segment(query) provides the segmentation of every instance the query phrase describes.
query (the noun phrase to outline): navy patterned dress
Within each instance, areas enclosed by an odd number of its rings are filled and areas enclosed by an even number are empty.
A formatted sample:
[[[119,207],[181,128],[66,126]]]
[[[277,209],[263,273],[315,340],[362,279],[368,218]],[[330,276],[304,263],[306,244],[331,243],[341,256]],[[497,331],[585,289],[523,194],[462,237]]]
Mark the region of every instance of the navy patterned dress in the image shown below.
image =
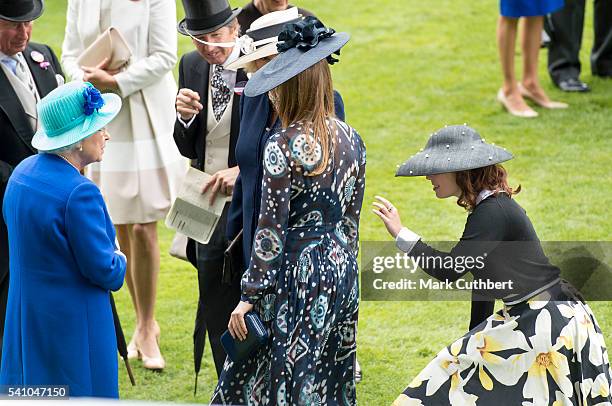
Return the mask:
[[[297,123],[274,135],[267,141],[264,151],[264,169],[261,210],[253,245],[251,263],[242,280],[242,300],[252,303],[269,330],[270,340],[249,359],[238,364],[227,359],[211,403],[252,405],[352,405],[356,403],[354,372],[359,297],[357,256],[359,219],[365,184],[365,146],[356,131],[339,120],[331,119],[327,123],[335,138],[335,149],[331,152],[325,171],[319,175],[307,176],[322,160],[322,147]]]

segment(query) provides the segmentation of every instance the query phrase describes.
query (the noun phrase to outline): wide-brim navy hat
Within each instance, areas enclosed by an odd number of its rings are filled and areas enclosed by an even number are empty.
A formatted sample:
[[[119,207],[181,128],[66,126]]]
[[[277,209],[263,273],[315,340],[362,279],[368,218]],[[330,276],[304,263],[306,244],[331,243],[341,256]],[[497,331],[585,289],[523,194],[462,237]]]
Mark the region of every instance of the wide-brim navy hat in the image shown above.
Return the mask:
[[[42,0],[0,0],[0,19],[15,22],[26,22],[35,20],[42,15],[44,8],[44,4]]]
[[[120,97],[114,93],[101,94],[94,86],[87,82],[70,82],[55,89],[46,95],[37,105],[39,121],[40,125],[32,140],[32,145],[40,151],[49,152],[70,146],[94,134],[108,124],[117,114],[121,108],[122,102]]]
[[[505,149],[485,142],[476,130],[466,125],[455,125],[442,128],[431,135],[425,147],[401,165],[396,172],[396,176],[422,176],[481,168],[507,161],[513,158],[512,154]]]
[[[185,18],[180,21],[177,25],[177,31],[183,35],[190,36],[195,36],[207,34],[215,31],[225,26],[238,16],[242,9],[240,7],[232,9],[227,0],[182,0],[185,13]]]
[[[314,17],[309,16],[297,23],[286,24],[284,31],[280,33],[278,46],[279,55],[256,72],[248,82],[243,93],[250,98],[267,92],[286,82],[322,60],[328,58],[333,54],[338,52],[350,39],[350,34],[343,32],[336,33],[333,29],[326,28]]]

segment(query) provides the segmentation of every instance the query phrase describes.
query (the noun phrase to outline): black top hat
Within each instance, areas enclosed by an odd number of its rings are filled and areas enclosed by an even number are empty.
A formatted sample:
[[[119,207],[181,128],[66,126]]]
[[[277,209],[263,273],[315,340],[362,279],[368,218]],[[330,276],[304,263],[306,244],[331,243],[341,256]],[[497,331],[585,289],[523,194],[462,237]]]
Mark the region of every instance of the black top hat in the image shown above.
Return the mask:
[[[0,0],[0,19],[16,22],[28,22],[37,19],[42,14],[44,6],[43,0]]]
[[[182,0],[183,5],[186,17],[178,23],[177,28],[178,32],[184,35],[190,35],[195,36],[210,33],[226,25],[236,17],[240,12],[242,8],[236,8],[232,10],[228,0]]]

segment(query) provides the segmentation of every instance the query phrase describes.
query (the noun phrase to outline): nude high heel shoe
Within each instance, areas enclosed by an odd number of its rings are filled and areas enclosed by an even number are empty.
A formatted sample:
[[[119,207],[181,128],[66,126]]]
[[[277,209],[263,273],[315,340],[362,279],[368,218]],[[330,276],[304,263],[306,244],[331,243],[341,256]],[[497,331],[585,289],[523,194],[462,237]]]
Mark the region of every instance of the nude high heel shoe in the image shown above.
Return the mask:
[[[131,340],[128,345],[127,348],[127,357],[129,360],[140,359],[140,355],[136,343],[136,333],[134,333]]]
[[[518,86],[521,93],[523,97],[529,99],[539,106],[549,109],[565,109],[569,107],[567,103],[555,101],[546,101],[539,99],[527,89],[519,82]]]
[[[158,356],[152,357],[148,356],[142,352],[141,348],[137,344],[138,350],[138,354],[143,363],[143,367],[150,370],[161,372],[165,367],[165,361],[160,351]],[[158,325],[156,321],[155,325],[156,327],[155,336],[156,342],[159,349],[160,334],[160,330]]]
[[[511,107],[503,91],[503,89],[499,89],[497,95],[497,99],[510,114],[517,117],[526,118],[534,118],[538,116],[538,113],[530,108],[526,110],[517,110]]]
[[[136,329],[127,347],[128,354],[127,357],[130,360],[141,359],[141,355],[138,347],[136,343],[137,340],[138,330]],[[155,332],[156,339],[159,346],[160,334],[160,328],[156,320],[155,323],[155,328],[156,334]]]
[[[143,363],[143,367],[150,370],[155,371],[161,372],[165,367],[165,361],[163,357],[164,356],[154,357],[148,357],[141,352],[140,353]]]

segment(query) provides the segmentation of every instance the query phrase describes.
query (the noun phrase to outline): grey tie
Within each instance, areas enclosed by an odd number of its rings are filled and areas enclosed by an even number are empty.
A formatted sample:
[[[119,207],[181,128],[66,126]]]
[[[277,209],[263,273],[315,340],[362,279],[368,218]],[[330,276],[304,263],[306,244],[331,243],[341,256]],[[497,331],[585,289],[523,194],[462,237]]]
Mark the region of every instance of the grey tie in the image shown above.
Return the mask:
[[[224,69],[222,65],[215,65],[213,74],[211,79],[212,95],[212,102],[213,112],[216,120],[219,121],[223,114],[230,100],[231,93],[229,88],[222,76],[222,73]]]
[[[33,95],[37,94],[36,93],[35,88],[35,84],[32,77],[28,72],[28,68],[22,54],[18,53],[10,57],[16,61],[15,74],[20,81],[28,88]]]

